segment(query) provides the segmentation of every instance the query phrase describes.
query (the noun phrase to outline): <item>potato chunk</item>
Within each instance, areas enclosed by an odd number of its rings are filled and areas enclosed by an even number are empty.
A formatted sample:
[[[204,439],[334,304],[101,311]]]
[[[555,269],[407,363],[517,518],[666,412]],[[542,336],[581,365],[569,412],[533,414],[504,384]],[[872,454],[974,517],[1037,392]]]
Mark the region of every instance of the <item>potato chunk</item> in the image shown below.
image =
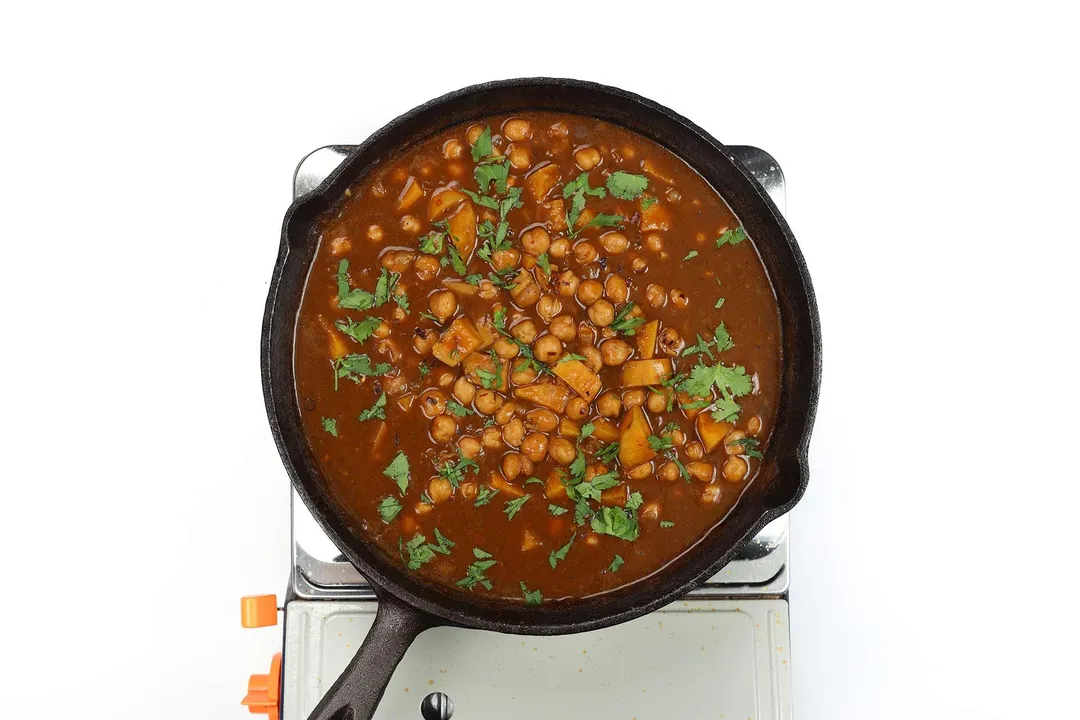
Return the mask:
[[[592,421],[594,426],[593,437],[600,441],[608,443],[616,441],[620,439],[620,434],[619,427],[611,420],[604,418],[599,418]]]
[[[422,187],[415,177],[410,175],[407,179],[405,185],[398,197],[397,201],[396,210],[400,212],[406,210],[422,198],[424,194]]]
[[[669,210],[660,202],[656,202],[639,211],[640,216],[639,227],[642,232],[662,230],[665,231],[670,229],[671,221],[671,215]],[[639,199],[639,209],[641,204]]]
[[[696,418],[696,426],[698,435],[705,448],[706,452],[710,452],[723,442],[725,436],[734,428],[733,424],[725,422],[720,422],[714,419],[711,414],[707,413],[699,413]]]
[[[432,348],[433,355],[445,364],[455,368],[471,353],[481,346],[482,340],[471,320],[463,316],[456,319],[442,334],[439,340]]]
[[[534,201],[538,203],[542,202],[547,194],[558,182],[560,178],[560,173],[559,166],[551,163],[532,170],[526,177],[525,182],[527,187]]]
[[[476,245],[476,213],[471,203],[463,203],[448,219],[448,224],[454,246],[465,262],[469,262]]]
[[[498,383],[491,388],[505,393],[509,388],[510,360],[500,359],[497,366],[489,353],[479,352],[473,352],[464,359],[462,365],[466,378],[474,385],[478,387],[486,387],[481,378],[479,371],[484,369],[486,378],[491,382],[491,375],[497,375]]]
[[[653,320],[646,323],[637,331],[636,340],[638,352],[641,359],[652,359],[655,355],[656,344],[659,327],[659,320]]]
[[[489,483],[490,487],[494,489],[514,497],[521,497],[525,495],[524,490],[506,481],[499,473],[495,472],[491,476]]]
[[[623,364],[621,378],[621,384],[623,388],[629,388],[651,386],[658,386],[672,377],[672,369],[671,360],[666,358],[659,359],[633,360]]]
[[[530,385],[516,388],[513,393],[515,397],[526,400],[559,413],[563,413],[570,398],[570,392],[564,387],[556,383],[540,383]]]
[[[602,383],[598,375],[578,359],[555,363],[552,371],[580,396],[588,402],[592,402],[599,393],[602,387]]]
[[[428,216],[429,220],[434,220],[461,202],[467,199],[466,195],[455,188],[447,186],[436,190],[430,199],[428,205]]]
[[[647,417],[640,406],[634,406],[626,412],[620,424],[619,458],[623,468],[633,468],[648,462],[656,456],[656,452],[649,445],[648,438],[651,433],[651,428]]]

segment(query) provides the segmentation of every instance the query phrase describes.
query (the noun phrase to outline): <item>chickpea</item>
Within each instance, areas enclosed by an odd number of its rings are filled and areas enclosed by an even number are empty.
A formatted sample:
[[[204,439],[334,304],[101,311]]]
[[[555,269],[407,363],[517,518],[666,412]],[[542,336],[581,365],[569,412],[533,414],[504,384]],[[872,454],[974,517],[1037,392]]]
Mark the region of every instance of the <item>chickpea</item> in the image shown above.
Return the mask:
[[[715,469],[712,464],[698,460],[686,464],[686,468],[691,477],[701,482],[708,483],[713,480]]]
[[[512,369],[510,379],[513,384],[518,386],[532,384],[538,376],[537,371],[530,366],[526,366],[520,370],[513,369],[515,365],[511,364]]]
[[[575,162],[583,171],[588,171],[599,165],[602,159],[600,153],[596,148],[590,146],[586,146],[576,150],[574,156]]]
[[[453,138],[448,140],[444,143],[442,148],[444,159],[453,160],[461,158],[464,150],[464,145],[458,140]],[[479,132],[476,136],[479,137]]]
[[[501,432],[498,428],[492,427],[484,429],[481,437],[481,441],[484,448],[488,450],[497,450],[503,448],[503,444]]]
[[[680,429],[676,428],[669,433],[664,434],[672,440],[672,444],[677,447],[681,447],[686,441],[686,434]]]
[[[747,433],[751,436],[756,436],[760,433],[762,426],[762,421],[760,416],[754,415],[747,422]]]
[[[643,480],[651,476],[653,472],[653,467],[651,462],[647,462],[630,469],[626,473],[628,478],[632,480]]]
[[[486,279],[481,282],[478,293],[479,297],[482,299],[490,301],[498,298],[501,292],[499,288],[494,285],[491,281]]]
[[[549,327],[549,332],[564,342],[568,342],[577,337],[577,329],[573,318],[568,315],[560,315],[551,320]]]
[[[473,404],[476,411],[482,415],[491,415],[495,413],[502,404],[502,397],[492,389],[481,389],[476,393]]]
[[[372,332],[373,336],[379,339],[384,339],[389,337],[391,333],[391,326],[383,319],[374,329]]]
[[[527,456],[522,456],[521,465],[522,469],[522,473],[526,475],[531,475],[534,470],[534,464],[532,460]]]
[[[645,272],[648,268],[648,261],[643,257],[637,257],[632,260],[631,266],[632,270],[636,273],[641,273]]]
[[[649,304],[655,308],[661,308],[665,306],[667,301],[667,295],[664,287],[657,284],[649,284],[646,289],[646,298]]]
[[[551,243],[549,250],[549,256],[556,259],[560,259],[566,256],[570,250],[570,242],[568,238],[564,237],[557,239]]]
[[[608,300],[600,299],[595,302],[588,310],[588,315],[591,321],[596,325],[600,327],[605,327],[609,325],[613,322],[615,315],[614,307]]]
[[[673,482],[679,478],[680,472],[676,463],[670,461],[665,463],[659,468],[658,475],[659,479],[666,482]]]
[[[680,334],[674,327],[666,327],[661,333],[659,337],[659,344],[662,351],[666,354],[673,357],[678,357],[686,345]]]
[[[415,258],[415,252],[407,250],[391,250],[382,254],[379,259],[380,265],[390,271],[401,273],[408,269]]]
[[[535,304],[539,300],[541,293],[539,286],[534,282],[530,282],[522,287],[516,288],[510,292],[515,303],[522,308],[528,307]]]
[[[550,364],[556,361],[562,355],[563,344],[559,339],[550,334],[545,334],[537,339],[533,345],[533,353],[536,359],[541,362]]]
[[[444,502],[450,498],[453,492],[453,486],[447,479],[440,477],[434,477],[429,482],[427,490],[429,496],[434,503]]]
[[[700,460],[704,455],[704,447],[699,441],[692,441],[686,445],[685,451],[687,456],[692,460]]]
[[[533,431],[548,432],[554,431],[558,424],[558,417],[553,411],[546,409],[534,409],[525,414],[525,424],[528,429]]]
[[[562,465],[569,465],[576,457],[576,450],[574,444],[569,440],[561,437],[550,439],[548,446],[548,455],[551,460]]]
[[[534,432],[525,436],[521,443],[520,451],[534,462],[539,462],[543,461],[547,454],[548,442],[547,436],[541,433]]]
[[[511,118],[504,123],[502,129],[503,135],[512,141],[520,141],[530,138],[532,133],[531,124],[527,120],[516,118]]]
[[[624,391],[622,397],[622,402],[627,409],[643,405],[645,401],[645,390],[638,388]]]
[[[569,133],[569,129],[564,122],[558,121],[550,126],[548,132],[551,137],[566,137]]]
[[[566,417],[575,421],[584,419],[588,415],[589,407],[587,402],[582,397],[575,397],[570,399],[566,406],[565,413]]]
[[[491,257],[491,264],[495,269],[500,271],[515,267],[520,263],[520,253],[517,249],[511,248],[510,249],[502,250],[493,253]]]
[[[446,409],[446,398],[443,392],[437,389],[431,388],[424,391],[420,396],[420,407],[421,411],[426,418],[431,419],[443,414]]]
[[[430,428],[430,435],[432,440],[439,443],[450,442],[456,434],[457,430],[457,423],[453,417],[446,415],[438,415],[432,421]]]
[[[464,436],[458,440],[458,447],[464,457],[475,460],[479,455],[482,449],[481,441],[476,438],[471,436]]]
[[[451,177],[460,178],[464,173],[464,168],[462,164],[458,162],[449,162],[446,167],[447,171]]]
[[[392,314],[392,318],[395,322],[399,322],[403,321],[406,316],[406,313],[404,309],[400,307],[398,307],[393,310]]]
[[[466,137],[469,144],[474,145],[483,132],[484,128],[479,125],[475,124],[474,125],[470,125],[466,132]]]
[[[414,350],[421,355],[426,355],[430,353],[434,344],[438,341],[438,333],[432,329],[428,328],[417,328],[414,333],[413,344]]]
[[[581,349],[581,355],[586,358],[585,363],[593,372],[599,372],[603,366],[602,353],[599,348],[591,345]]]
[[[518,406],[512,401],[507,401],[497,410],[494,417],[497,424],[501,425],[505,425],[514,417],[518,410]]]
[[[604,364],[610,366],[618,366],[624,363],[631,355],[633,351],[630,345],[621,339],[613,338],[602,342],[600,346],[600,350]]]
[[[429,255],[422,255],[414,261],[414,270],[418,279],[425,281],[435,278],[439,273],[441,268],[437,259]]]
[[[524,424],[520,418],[515,417],[503,426],[502,435],[504,442],[511,447],[518,447],[522,442],[525,435],[525,431]]]
[[[550,323],[552,319],[562,311],[562,302],[556,297],[552,295],[542,295],[539,299],[536,305],[536,312],[545,323]]]
[[[748,464],[744,458],[737,456],[732,456],[725,461],[722,468],[722,475],[724,479],[729,482],[739,482],[744,479],[748,471]]]
[[[612,274],[607,277],[604,286],[604,290],[606,297],[614,303],[623,303],[628,299],[629,293],[627,281],[617,274]]]
[[[417,234],[420,230],[420,221],[415,216],[409,215],[401,216],[400,223],[401,230],[411,234]]]
[[[667,406],[667,391],[654,391],[650,390],[648,393],[646,406],[651,413],[660,413],[665,411]]]
[[[600,243],[609,254],[616,255],[623,253],[629,248],[629,241],[624,233],[614,231],[603,234],[599,239]]]
[[[501,461],[501,470],[504,477],[507,481],[512,481],[522,474],[522,456],[516,453],[512,452],[504,455]]]
[[[384,236],[383,230],[379,224],[372,224],[367,228],[366,235],[367,239],[372,242],[380,242],[383,240]]]
[[[531,164],[531,159],[529,149],[523,146],[514,145],[509,149],[508,156],[510,164],[516,169],[527,169]]]
[[[519,346],[511,340],[504,337],[500,337],[494,343],[493,348],[497,356],[503,359],[511,359],[517,357],[520,352]]]
[[[383,389],[389,396],[396,396],[404,393],[407,388],[408,382],[403,376],[399,375],[389,378],[383,382]]]
[[[561,295],[567,297],[574,296],[579,286],[580,280],[572,271],[567,270],[554,278],[551,283],[553,288]]]
[[[662,236],[657,233],[650,233],[644,238],[644,247],[651,252],[658,253],[662,251],[664,245]]]
[[[622,404],[617,394],[613,390],[608,390],[600,394],[596,401],[596,408],[598,413],[602,416],[610,418],[617,417],[621,411]]]
[[[599,255],[598,251],[592,243],[588,241],[581,241],[574,246],[573,251],[575,259],[579,264],[585,265],[594,262],[598,259]]]
[[[746,434],[743,430],[734,429],[727,433],[723,442],[723,449],[727,455],[732,456],[745,455],[746,447],[740,442],[746,438]]]
[[[534,322],[530,319],[525,319],[515,324],[510,331],[512,335],[523,343],[530,344],[537,338],[538,331]]]
[[[721,487],[717,484],[710,484],[703,489],[701,499],[702,504],[713,504],[719,501],[721,496]]]
[[[448,319],[457,311],[458,303],[456,296],[451,290],[441,290],[433,293],[428,299],[429,311],[443,323]]]
[[[579,302],[586,306],[590,306],[602,297],[604,289],[603,285],[597,280],[590,279],[580,283],[576,295]]]
[[[476,394],[476,387],[463,376],[456,379],[453,385],[452,392],[455,398],[463,405],[468,405],[472,403]]]
[[[685,309],[689,304],[689,297],[684,291],[677,289],[672,289],[669,294],[671,303],[678,309]]]
[[[533,227],[522,233],[520,238],[522,246],[525,252],[531,255],[537,256],[548,251],[550,246],[550,236],[547,230],[541,225]]]

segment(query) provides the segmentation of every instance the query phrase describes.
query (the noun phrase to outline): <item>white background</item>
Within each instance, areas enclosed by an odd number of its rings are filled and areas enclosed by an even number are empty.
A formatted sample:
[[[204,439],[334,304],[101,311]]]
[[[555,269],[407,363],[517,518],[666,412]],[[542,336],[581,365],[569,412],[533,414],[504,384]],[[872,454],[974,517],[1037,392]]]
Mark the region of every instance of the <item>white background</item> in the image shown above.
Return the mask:
[[[416,103],[476,81],[528,75],[574,76],[625,87],[678,110],[727,143],[756,144],[774,153],[787,173],[789,218],[815,278],[823,327],[825,365],[809,492],[794,514],[792,629],[796,714],[800,719],[1075,717],[1077,650],[1076,419],[1078,114],[1076,18],[1046,3],[707,4],[668,2],[634,3],[293,3],[9,3],[0,22],[0,153],[2,368],[0,539],[8,557],[0,584],[0,712],[6,717],[243,718],[238,702],[249,672],[264,671],[281,630],[240,631],[238,596],[284,590],[287,573],[287,482],[267,429],[257,368],[261,314],[294,164],[322,143],[355,142]]]

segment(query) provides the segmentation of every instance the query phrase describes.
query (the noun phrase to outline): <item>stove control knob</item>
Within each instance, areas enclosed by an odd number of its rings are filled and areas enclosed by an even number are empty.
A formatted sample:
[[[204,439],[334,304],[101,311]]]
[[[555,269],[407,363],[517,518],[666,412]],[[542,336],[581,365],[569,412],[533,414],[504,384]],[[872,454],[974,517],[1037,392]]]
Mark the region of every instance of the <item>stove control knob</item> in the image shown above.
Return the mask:
[[[247,694],[242,701],[242,705],[247,706],[252,714],[263,714],[268,715],[268,720],[279,720],[281,665],[282,657],[281,653],[276,653],[273,657],[268,674],[251,674],[249,681]]]
[[[244,628],[266,627],[276,625],[278,608],[276,595],[265,595],[245,596],[241,598],[241,623]]]

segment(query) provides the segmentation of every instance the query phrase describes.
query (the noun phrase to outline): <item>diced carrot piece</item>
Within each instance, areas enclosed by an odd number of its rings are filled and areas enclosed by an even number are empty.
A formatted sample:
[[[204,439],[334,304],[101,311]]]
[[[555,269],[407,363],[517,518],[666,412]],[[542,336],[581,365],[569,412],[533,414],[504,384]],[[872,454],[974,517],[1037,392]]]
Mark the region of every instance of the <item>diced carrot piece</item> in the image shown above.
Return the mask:
[[[498,473],[492,473],[491,479],[489,484],[492,488],[516,497],[521,497],[526,494],[522,489],[509,483]]]
[[[633,360],[625,362],[622,368],[621,381],[621,387],[626,388],[653,386],[658,386],[672,377],[672,369],[671,360],[666,358],[653,359]]]
[[[611,443],[620,439],[620,432],[618,426],[611,420],[604,418],[599,418],[592,421],[594,425],[594,429],[592,436],[603,442]]]
[[[659,320],[653,320],[644,324],[637,332],[636,339],[638,352],[640,359],[650,359],[654,358],[659,325]]]
[[[542,545],[542,543],[529,528],[524,528],[523,537],[520,550],[525,551],[533,549]]]
[[[564,412],[570,397],[569,391],[564,387],[556,383],[536,383],[536,384],[515,388],[513,392],[515,397],[526,400],[559,413]]]
[[[554,365],[553,372],[580,396],[588,402],[592,402],[599,393],[602,387],[602,383],[598,375],[591,370],[588,366],[578,360],[568,360],[570,361],[559,362]]]
[[[484,387],[478,371],[482,369],[489,373],[495,374],[498,366],[498,376],[499,384],[493,388],[503,392],[507,391],[509,387],[510,362],[505,359],[500,359],[497,367],[489,353],[475,352],[467,356],[462,364],[466,378],[474,385],[478,387]]]
[[[563,476],[560,472],[553,470],[548,476],[545,485],[545,496],[549,499],[561,498],[566,496],[565,486],[562,480]]]
[[[552,188],[556,185],[560,178],[559,166],[552,163],[548,163],[531,171],[525,178],[525,182],[532,197],[535,202],[540,203]]]
[[[705,448],[706,452],[710,452],[723,442],[725,436],[734,428],[733,424],[715,420],[710,413],[699,413],[696,418],[696,426],[698,435]]]
[[[481,339],[472,321],[463,316],[456,319],[442,334],[439,341],[434,345],[432,351],[434,356],[445,364],[454,367],[461,363],[463,359],[479,347],[481,343]]]
[[[428,216],[429,220],[434,220],[445,212],[454,207],[459,203],[467,199],[465,194],[453,187],[445,186],[434,191],[428,203]]]
[[[648,443],[648,437],[651,432],[650,424],[646,415],[640,406],[634,406],[625,413],[620,424],[619,457],[623,468],[633,468],[650,461],[657,455]]]
[[[411,174],[407,179],[403,188],[397,199],[396,211],[404,211],[410,207],[423,197],[424,192],[420,184]]]
[[[601,492],[600,504],[604,505],[624,505],[628,498],[628,490],[629,486],[625,483],[602,491]]]
[[[453,244],[465,262],[469,262],[476,245],[476,213],[472,203],[463,203],[448,219],[448,225],[452,238]]]
[[[665,231],[670,229],[671,221],[670,211],[662,203],[658,201],[641,210],[641,202],[639,199],[639,227],[641,231],[654,231],[658,230]]]

